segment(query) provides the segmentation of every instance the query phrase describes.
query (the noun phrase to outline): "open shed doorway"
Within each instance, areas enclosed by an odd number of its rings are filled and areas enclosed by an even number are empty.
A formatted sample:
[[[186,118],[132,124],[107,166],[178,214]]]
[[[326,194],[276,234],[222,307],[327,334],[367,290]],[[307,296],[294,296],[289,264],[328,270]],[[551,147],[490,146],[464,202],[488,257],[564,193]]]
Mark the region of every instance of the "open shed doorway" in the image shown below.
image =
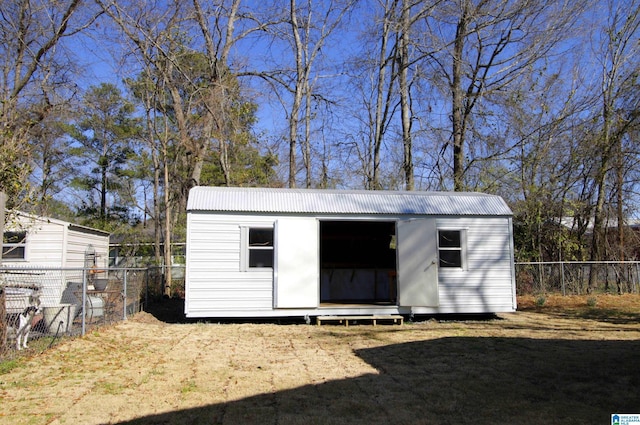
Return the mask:
[[[320,303],[325,304],[362,304],[395,305],[397,300],[396,265],[396,250],[395,222],[391,221],[320,221]]]

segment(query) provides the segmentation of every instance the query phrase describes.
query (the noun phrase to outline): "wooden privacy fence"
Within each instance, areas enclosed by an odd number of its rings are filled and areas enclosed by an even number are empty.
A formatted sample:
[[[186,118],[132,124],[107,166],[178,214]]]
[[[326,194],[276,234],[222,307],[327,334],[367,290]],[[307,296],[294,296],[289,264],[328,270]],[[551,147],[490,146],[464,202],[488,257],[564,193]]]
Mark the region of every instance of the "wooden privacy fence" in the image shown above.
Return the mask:
[[[556,262],[520,262],[515,264],[516,278],[516,286],[518,294],[533,294],[555,292],[564,295],[578,295],[592,293],[638,293],[640,286],[640,261],[603,261],[597,262],[560,261]]]

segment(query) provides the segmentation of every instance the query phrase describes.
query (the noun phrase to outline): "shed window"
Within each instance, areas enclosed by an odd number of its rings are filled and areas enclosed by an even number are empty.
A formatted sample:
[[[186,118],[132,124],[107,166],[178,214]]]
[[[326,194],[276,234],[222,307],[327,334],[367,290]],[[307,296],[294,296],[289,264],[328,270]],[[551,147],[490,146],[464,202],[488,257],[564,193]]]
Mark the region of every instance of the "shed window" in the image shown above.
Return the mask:
[[[273,268],[274,246],[274,233],[272,228],[246,228],[247,246],[247,260],[246,264],[247,268]]]
[[[463,232],[460,230],[438,230],[438,244],[439,266],[445,268],[463,268]]]
[[[4,233],[2,249],[2,259],[11,260],[25,260],[26,244],[26,231],[20,231],[18,232],[6,232]]]

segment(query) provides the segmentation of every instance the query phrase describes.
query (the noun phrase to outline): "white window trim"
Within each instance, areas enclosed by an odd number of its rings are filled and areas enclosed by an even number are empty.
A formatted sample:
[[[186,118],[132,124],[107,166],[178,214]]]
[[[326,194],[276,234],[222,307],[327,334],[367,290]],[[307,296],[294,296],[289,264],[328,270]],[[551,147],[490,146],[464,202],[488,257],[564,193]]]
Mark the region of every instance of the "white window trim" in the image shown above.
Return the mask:
[[[20,243],[4,243],[4,236],[3,234],[2,252],[0,252],[0,257],[4,251],[5,247],[10,248],[18,248],[22,247],[24,254],[21,258],[0,258],[5,262],[27,262],[27,254],[28,232],[24,231],[10,231],[8,230],[4,233],[25,233],[24,241]]]
[[[440,261],[439,254],[440,250],[459,250],[461,257],[461,267],[443,267],[439,266],[439,270],[456,271],[465,271],[468,269],[467,254],[467,232],[468,228],[450,227],[438,227],[436,236],[437,240],[438,262]],[[456,231],[460,232],[460,248],[440,248],[439,243],[439,231]]]
[[[274,267],[249,267],[249,254],[251,249],[261,249],[259,248],[249,246],[249,237],[250,229],[257,229],[270,230],[274,231],[274,227],[267,225],[251,225],[247,226],[240,226],[240,272],[249,272],[272,271]],[[271,250],[274,254],[274,262],[275,260],[275,245],[267,248],[262,248],[265,250]]]

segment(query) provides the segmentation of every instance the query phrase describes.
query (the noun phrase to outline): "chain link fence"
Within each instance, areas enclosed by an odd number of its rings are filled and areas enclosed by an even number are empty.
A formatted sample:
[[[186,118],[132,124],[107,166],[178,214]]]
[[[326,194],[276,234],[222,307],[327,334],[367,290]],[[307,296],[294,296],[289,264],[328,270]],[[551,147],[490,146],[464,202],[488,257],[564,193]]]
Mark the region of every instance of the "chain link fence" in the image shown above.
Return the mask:
[[[98,326],[117,322],[141,311],[146,311],[165,296],[165,288],[169,271],[171,275],[171,298],[184,299],[185,271],[184,265],[172,267],[86,269],[19,267],[0,267],[0,318],[4,318],[0,323],[0,360],[7,357],[7,353],[18,351],[24,344],[21,326],[30,325],[27,344],[33,343],[44,350],[64,336],[81,336]],[[640,261],[622,262],[521,262],[515,264],[517,295],[559,293],[563,295],[579,295],[591,293],[640,293]]]
[[[638,293],[640,286],[640,262],[636,261],[618,262],[604,261],[602,262],[523,262],[515,264],[517,294],[522,295],[527,294],[560,293],[564,295],[581,295],[593,293]]]
[[[161,298],[165,297],[165,288],[167,281],[168,272],[171,271],[171,276],[170,293],[172,298],[180,298],[184,299],[185,291],[185,265],[174,265],[169,267],[165,266],[155,266],[146,268],[147,276],[147,286],[145,298],[145,302],[151,303]]]
[[[22,267],[0,267],[0,318],[4,319],[0,324],[0,343],[3,352],[22,349],[26,343],[36,343],[43,346],[43,342],[53,344],[59,337],[83,335],[95,327],[123,320],[141,310],[147,290],[147,269],[113,268],[102,270],[93,268],[89,269]]]

